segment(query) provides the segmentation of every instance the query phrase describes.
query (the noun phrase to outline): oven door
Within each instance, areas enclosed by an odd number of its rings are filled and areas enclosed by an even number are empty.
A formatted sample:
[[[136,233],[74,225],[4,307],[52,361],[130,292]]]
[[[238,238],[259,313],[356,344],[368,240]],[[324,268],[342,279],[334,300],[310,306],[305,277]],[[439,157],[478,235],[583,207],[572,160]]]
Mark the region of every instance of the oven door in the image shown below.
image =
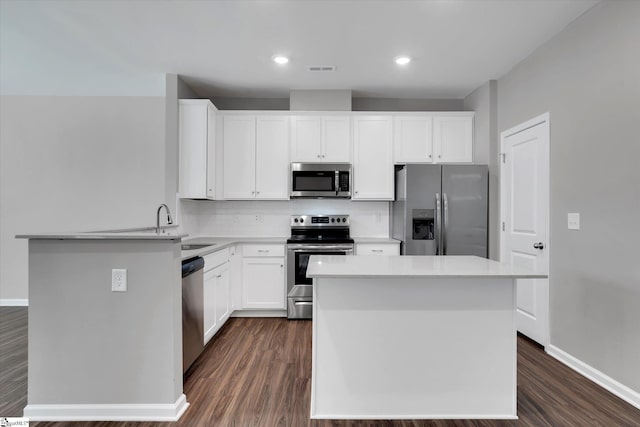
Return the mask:
[[[338,245],[328,244],[289,244],[287,247],[287,290],[289,301],[288,318],[311,318],[312,284],[312,279],[306,276],[306,272],[310,256],[315,255],[349,255],[353,254],[353,244],[342,244]],[[299,313],[292,315],[292,310]]]

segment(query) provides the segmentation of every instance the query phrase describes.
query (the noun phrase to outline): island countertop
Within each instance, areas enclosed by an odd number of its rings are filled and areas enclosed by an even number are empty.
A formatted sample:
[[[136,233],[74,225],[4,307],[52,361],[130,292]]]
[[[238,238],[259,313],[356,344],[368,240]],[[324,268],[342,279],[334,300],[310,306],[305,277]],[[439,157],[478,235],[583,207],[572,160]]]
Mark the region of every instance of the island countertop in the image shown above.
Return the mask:
[[[310,257],[307,270],[307,276],[316,278],[329,277],[350,277],[354,278],[377,277],[391,278],[426,277],[433,277],[452,278],[459,277],[498,278],[547,278],[546,274],[539,273],[528,268],[499,262],[475,256],[349,256],[315,255]]]

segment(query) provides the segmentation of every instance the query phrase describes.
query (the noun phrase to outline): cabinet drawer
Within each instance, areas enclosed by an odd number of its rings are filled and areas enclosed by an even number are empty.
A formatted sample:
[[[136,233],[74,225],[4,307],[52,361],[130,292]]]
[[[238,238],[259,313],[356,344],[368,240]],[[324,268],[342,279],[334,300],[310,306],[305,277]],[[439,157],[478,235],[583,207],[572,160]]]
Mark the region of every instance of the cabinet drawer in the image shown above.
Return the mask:
[[[227,247],[226,249],[220,250],[203,256],[205,262],[204,271],[208,271],[216,267],[229,261],[229,250]]]
[[[356,255],[399,255],[399,244],[382,244],[368,243],[366,244],[356,244]]]
[[[249,244],[243,246],[243,251],[242,253],[243,257],[283,257],[285,253],[285,249],[284,245],[280,244]]]

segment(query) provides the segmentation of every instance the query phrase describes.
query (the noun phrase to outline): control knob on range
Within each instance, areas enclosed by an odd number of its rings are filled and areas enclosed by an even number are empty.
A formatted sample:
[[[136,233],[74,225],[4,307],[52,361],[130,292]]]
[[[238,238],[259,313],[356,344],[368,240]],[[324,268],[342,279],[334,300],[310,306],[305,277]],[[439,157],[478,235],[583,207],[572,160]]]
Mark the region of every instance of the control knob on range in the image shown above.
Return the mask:
[[[297,219],[296,217],[294,220],[295,223],[298,223],[299,221],[298,217]]]
[[[331,221],[332,223],[335,222],[335,218],[331,218]]]
[[[304,219],[302,218],[300,218],[300,222],[301,224],[304,223]]]
[[[343,223],[346,222],[346,218],[343,217],[342,220]]]

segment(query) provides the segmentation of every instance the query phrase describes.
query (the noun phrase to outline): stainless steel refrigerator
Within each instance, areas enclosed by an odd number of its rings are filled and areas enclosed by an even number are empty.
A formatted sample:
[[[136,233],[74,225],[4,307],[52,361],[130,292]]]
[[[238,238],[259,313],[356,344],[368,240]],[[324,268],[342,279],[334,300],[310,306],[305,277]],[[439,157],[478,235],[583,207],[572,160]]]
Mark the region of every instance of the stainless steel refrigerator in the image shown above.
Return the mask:
[[[396,198],[392,205],[392,237],[401,241],[401,255],[475,255],[488,258],[488,167],[484,165],[407,165],[396,172]]]

